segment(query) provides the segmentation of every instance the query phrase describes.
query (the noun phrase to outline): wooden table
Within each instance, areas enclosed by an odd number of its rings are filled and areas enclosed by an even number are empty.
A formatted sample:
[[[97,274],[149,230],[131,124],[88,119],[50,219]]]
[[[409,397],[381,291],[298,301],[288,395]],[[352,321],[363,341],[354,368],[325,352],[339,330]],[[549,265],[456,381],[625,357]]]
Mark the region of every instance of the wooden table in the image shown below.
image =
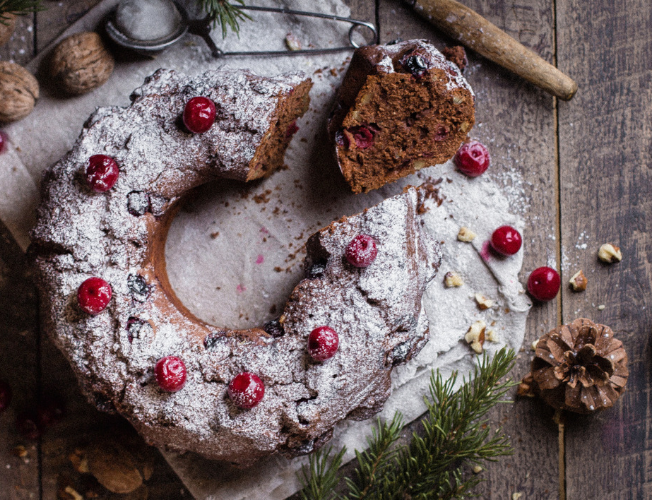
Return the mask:
[[[523,493],[522,499],[652,499],[652,422],[650,397],[652,302],[652,222],[652,95],[652,3],[648,0],[463,0],[468,5],[577,80],[580,89],[572,102],[560,102],[471,52],[467,75],[477,94],[477,124],[471,135],[489,145],[493,161],[492,172],[511,189],[523,189],[527,206],[523,282],[533,268],[548,264],[559,269],[564,283],[581,268],[590,280],[586,293],[576,294],[565,286],[557,300],[534,308],[530,314],[525,343],[513,374],[517,379],[528,371],[531,341],[557,325],[583,316],[611,325],[626,345],[631,373],[627,392],[612,410],[590,417],[568,416],[560,426],[553,422],[553,412],[537,400],[526,399],[495,409],[492,420],[503,425],[515,448],[514,455],[488,467],[477,493],[486,498],[512,499],[514,493]],[[5,228],[0,226],[0,378],[10,382],[15,392],[14,402],[0,418],[0,498],[57,498],[57,489],[74,475],[67,454],[96,435],[129,432],[121,418],[101,414],[85,402],[64,359],[38,331],[37,303],[24,256]],[[0,50],[0,59],[26,63],[97,0],[45,1],[46,11],[21,20],[11,42]],[[350,0],[354,17],[375,21],[380,26],[381,40],[428,38],[440,47],[451,43],[397,0]],[[16,433],[13,423],[17,415],[48,394],[59,394],[67,402],[67,418],[36,442],[28,443]],[[189,498],[189,494],[155,449],[140,445],[155,463],[153,477],[148,483],[150,499]],[[611,266],[602,265],[595,259],[598,247],[612,241],[623,249],[624,262]],[[11,453],[16,445],[26,445],[29,456],[20,459]],[[508,174],[517,169],[526,182],[512,187],[517,178]]]

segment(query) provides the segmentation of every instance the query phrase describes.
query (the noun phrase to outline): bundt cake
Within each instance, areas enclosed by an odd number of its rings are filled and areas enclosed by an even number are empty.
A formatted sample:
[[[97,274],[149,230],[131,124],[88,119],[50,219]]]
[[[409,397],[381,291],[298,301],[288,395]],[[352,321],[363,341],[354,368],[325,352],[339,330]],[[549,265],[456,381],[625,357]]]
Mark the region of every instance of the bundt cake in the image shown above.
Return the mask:
[[[240,71],[213,71],[192,79],[169,70],[159,70],[133,93],[131,106],[98,109],[89,119],[72,150],[46,172],[30,252],[36,266],[43,327],[70,362],[88,399],[103,410],[120,412],[151,443],[244,465],[277,451],[292,455],[308,453],[329,439],[334,425],[345,418],[367,418],[379,410],[389,394],[392,367],[414,356],[428,339],[428,323],[421,305],[422,293],[439,268],[439,244],[422,231],[418,210],[419,194],[414,187],[360,214],[336,221],[307,240],[306,277],[294,288],[280,317],[263,327],[241,330],[211,326],[197,319],[179,302],[167,279],[164,250],[168,229],[181,201],[195,187],[220,177],[246,181],[264,176],[282,164],[284,151],[297,127],[295,120],[307,110],[310,81],[296,74],[267,79]]]

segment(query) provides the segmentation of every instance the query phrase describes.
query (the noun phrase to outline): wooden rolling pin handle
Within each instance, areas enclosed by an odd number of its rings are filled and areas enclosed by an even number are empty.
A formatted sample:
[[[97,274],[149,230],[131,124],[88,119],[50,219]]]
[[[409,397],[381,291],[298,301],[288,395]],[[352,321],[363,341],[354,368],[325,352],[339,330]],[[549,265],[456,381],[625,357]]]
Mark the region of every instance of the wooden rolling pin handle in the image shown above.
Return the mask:
[[[454,0],[405,0],[421,15],[452,38],[490,60],[504,67],[561,99],[570,100],[577,91],[577,83],[565,74],[511,37],[474,11]]]

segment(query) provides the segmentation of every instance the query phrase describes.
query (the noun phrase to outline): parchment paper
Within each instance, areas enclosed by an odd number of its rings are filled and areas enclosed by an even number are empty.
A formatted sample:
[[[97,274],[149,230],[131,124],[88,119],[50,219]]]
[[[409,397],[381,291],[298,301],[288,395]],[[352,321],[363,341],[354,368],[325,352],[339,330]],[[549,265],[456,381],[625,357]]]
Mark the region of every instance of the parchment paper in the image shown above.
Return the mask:
[[[484,344],[490,352],[505,345],[520,349],[530,304],[516,278],[522,262],[522,253],[508,259],[484,258],[483,246],[494,228],[505,223],[521,228],[523,223],[509,212],[509,199],[488,176],[471,180],[457,173],[451,164],[432,167],[368,195],[352,195],[342,180],[332,158],[325,135],[325,119],[346,66],[347,53],[324,56],[213,60],[200,39],[189,37],[154,60],[119,61],[109,83],[84,97],[61,99],[45,87],[35,111],[24,120],[6,128],[11,140],[10,153],[0,156],[0,216],[24,249],[28,244],[28,231],[32,224],[41,172],[70,149],[88,115],[98,106],[127,105],[130,92],[159,67],[173,68],[192,75],[220,66],[248,68],[262,75],[301,70],[314,78],[310,111],[298,123],[300,128],[285,156],[288,168],[250,186],[228,181],[203,186],[181,211],[171,227],[166,252],[170,281],[184,304],[199,317],[213,324],[240,327],[259,325],[279,314],[289,293],[302,276],[303,245],[310,234],[343,215],[356,213],[402,190],[405,185],[438,181],[440,204],[430,199],[425,217],[427,231],[432,231],[442,242],[444,257],[440,273],[422,300],[430,322],[431,339],[416,360],[394,371],[393,393],[380,416],[390,418],[399,409],[408,422],[420,416],[425,408],[421,395],[426,393],[431,369],[438,368],[446,375],[455,370],[467,373],[477,358],[462,338],[472,322],[481,318],[494,327],[499,342]],[[190,454],[181,455],[162,451],[195,498],[236,499],[283,499],[299,489],[296,472],[307,459],[288,460],[274,456],[256,465],[254,474]],[[223,49],[283,48],[285,34],[291,32],[306,46],[328,47],[345,44],[348,27],[329,22],[264,15],[245,25],[239,39],[231,35],[226,41],[216,40]],[[348,447],[347,461],[353,457],[352,450],[363,448],[372,422],[344,422],[337,427],[333,444]],[[348,17],[348,8],[339,0],[268,1],[251,4],[286,5],[296,9],[329,12]],[[63,35],[94,28],[117,1],[105,0]],[[459,271],[466,284],[459,289],[445,289],[441,280],[447,271]],[[457,242],[456,235],[462,224],[472,228],[479,236],[472,244]],[[497,301],[491,310],[480,311],[472,297],[477,292]],[[30,68],[35,71],[41,61],[39,57]]]

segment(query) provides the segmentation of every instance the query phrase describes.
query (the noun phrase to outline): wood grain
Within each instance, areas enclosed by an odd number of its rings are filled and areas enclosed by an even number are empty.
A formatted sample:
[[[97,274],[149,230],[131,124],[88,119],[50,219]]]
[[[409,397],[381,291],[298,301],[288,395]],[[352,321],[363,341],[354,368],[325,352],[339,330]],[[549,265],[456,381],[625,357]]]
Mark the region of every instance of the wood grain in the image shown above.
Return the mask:
[[[30,16],[22,16],[17,18],[15,30],[10,40],[0,48],[0,60],[5,61],[11,61],[23,65],[29,62],[34,56],[34,15]]]
[[[586,317],[611,326],[624,344],[629,356],[630,376],[626,392],[614,408],[592,417],[568,417],[566,428],[567,498],[636,499],[650,498],[652,494],[651,441],[652,410],[650,406],[652,305],[652,223],[650,219],[652,212],[652,128],[652,4],[647,0],[626,0],[615,3],[608,0],[593,0],[589,10],[581,0],[558,1],[558,57],[560,68],[574,75],[581,90],[573,101],[559,105],[563,274],[564,283],[579,269],[583,269],[589,281],[586,293],[575,294],[566,289],[563,293],[563,318],[566,323],[578,317]],[[621,247],[624,257],[620,264],[606,266],[597,261],[596,253],[600,245],[610,241]]]
[[[502,184],[509,186],[514,179],[522,178],[525,197],[512,208],[520,214],[526,204],[530,206],[525,215],[526,229],[523,235],[526,250],[521,282],[525,281],[530,270],[556,260],[557,199],[555,133],[553,98],[493,63],[468,50],[469,64],[465,73],[476,93],[476,125],[470,135],[488,145],[492,157],[491,174]],[[552,413],[538,401],[520,400],[513,404],[498,407],[491,414],[493,422],[502,424],[513,442],[515,454],[492,465],[482,474],[487,481],[477,491],[484,498],[510,498],[514,492],[524,493],[524,498],[552,499],[558,496],[558,462],[557,429],[552,420]],[[473,0],[465,3],[549,61],[552,57],[553,16],[551,3],[546,0],[495,1]],[[427,38],[440,48],[453,42],[396,0],[380,0],[380,19],[382,42],[399,38]],[[524,346],[529,346],[532,341],[557,322],[557,305],[551,304],[535,306],[529,316]],[[513,376],[518,379],[529,370],[530,351],[520,352]]]

